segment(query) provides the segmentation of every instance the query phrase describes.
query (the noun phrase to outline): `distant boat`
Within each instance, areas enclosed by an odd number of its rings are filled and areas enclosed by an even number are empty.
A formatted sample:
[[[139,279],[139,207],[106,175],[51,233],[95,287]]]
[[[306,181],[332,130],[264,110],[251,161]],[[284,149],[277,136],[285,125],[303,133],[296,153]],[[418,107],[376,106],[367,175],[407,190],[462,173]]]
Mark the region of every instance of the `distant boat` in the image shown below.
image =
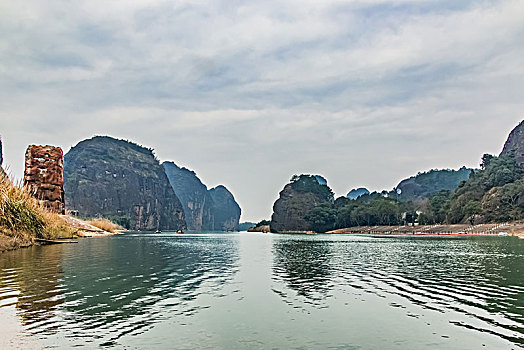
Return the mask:
[[[508,236],[508,232],[500,232],[499,231],[498,236]]]
[[[154,232],[157,233],[161,233],[162,231],[158,229]]]
[[[177,230],[176,232],[180,234],[184,233],[183,230]]]

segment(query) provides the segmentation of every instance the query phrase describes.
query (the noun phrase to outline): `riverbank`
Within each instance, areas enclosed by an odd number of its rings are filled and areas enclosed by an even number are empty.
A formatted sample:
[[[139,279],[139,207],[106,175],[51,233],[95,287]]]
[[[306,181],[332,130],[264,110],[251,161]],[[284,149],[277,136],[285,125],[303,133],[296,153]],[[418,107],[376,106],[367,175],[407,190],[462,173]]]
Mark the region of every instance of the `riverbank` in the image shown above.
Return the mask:
[[[122,233],[126,231],[122,230],[117,230],[113,232],[104,230],[92,225],[88,222],[68,215],[58,215],[70,229],[69,233],[53,240],[57,243],[62,242],[69,242],[73,239],[96,237],[104,237]],[[52,240],[45,241],[47,240],[38,239],[29,235],[22,233],[15,235],[9,234],[6,232],[0,232],[0,253],[17,249],[29,247],[33,245],[42,245],[49,244]]]
[[[468,225],[463,224],[457,225],[428,225],[406,226],[362,226],[339,229],[327,232],[333,234],[380,234],[403,235],[460,235],[493,236],[504,235],[524,237],[524,223],[515,222],[513,223],[502,223],[490,224]]]

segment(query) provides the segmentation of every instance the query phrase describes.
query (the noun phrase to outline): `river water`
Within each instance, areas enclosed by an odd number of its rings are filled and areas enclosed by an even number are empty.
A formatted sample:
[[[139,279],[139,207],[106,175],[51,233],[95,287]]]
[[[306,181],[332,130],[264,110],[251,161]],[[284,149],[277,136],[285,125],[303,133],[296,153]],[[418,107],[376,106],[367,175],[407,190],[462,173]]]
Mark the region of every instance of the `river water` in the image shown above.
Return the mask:
[[[512,237],[374,237],[333,235],[279,235],[250,233],[228,234],[165,234],[127,234],[103,238],[83,239],[79,243],[28,248],[0,254],[0,348],[40,349],[45,348],[69,349],[73,347],[131,349],[451,349],[524,349],[524,240]]]

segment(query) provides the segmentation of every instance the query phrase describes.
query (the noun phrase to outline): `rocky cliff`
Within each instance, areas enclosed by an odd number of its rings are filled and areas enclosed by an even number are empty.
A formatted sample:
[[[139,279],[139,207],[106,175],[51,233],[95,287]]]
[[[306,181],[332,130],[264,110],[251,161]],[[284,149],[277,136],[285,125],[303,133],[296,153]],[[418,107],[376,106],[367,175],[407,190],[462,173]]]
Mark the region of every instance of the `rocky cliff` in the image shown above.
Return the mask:
[[[274,204],[270,227],[271,231],[275,233],[284,232],[300,232],[310,230],[309,224],[305,218],[308,213],[313,209],[323,204],[330,203],[333,201],[333,193],[327,185],[319,183],[315,176],[307,175],[293,176],[291,183],[287,184],[281,192],[278,199]]]
[[[179,167],[174,162],[164,162],[163,165],[170,183],[181,202],[184,210],[188,230],[193,230],[197,231],[206,230],[213,230],[214,226],[214,202],[206,187],[197,176],[195,172],[188,169]]]
[[[146,230],[172,230],[185,229],[186,225],[183,208],[172,188],[162,166],[161,166],[151,150],[130,142],[103,136],[97,136],[90,139],[82,141],[72,148],[64,157],[65,196],[67,209],[79,210],[79,216],[90,217],[100,216],[110,218],[126,228]]]
[[[524,168],[524,120],[519,125],[512,130],[506,142],[500,155],[512,155],[521,168]]]
[[[241,213],[241,209],[231,193],[225,186],[220,185],[209,190],[208,192],[213,200],[214,205],[212,210],[214,218],[214,223],[211,230],[220,231],[237,230]]]

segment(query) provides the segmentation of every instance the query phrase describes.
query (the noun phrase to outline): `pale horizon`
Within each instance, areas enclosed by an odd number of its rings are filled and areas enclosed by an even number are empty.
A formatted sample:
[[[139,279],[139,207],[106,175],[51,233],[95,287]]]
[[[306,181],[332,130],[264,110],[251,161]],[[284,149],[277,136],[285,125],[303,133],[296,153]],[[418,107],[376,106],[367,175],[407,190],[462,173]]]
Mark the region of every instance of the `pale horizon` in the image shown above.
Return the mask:
[[[4,144],[4,163],[16,178],[22,177],[25,151],[28,144],[49,144],[62,147],[65,152],[80,141],[98,135],[108,135],[153,148],[159,159],[192,169],[209,188],[224,184],[234,195],[242,210],[241,222],[269,219],[274,201],[293,174],[307,173],[323,175],[338,197],[353,188],[364,187],[373,190],[391,189],[403,179],[433,168],[478,167],[483,153],[499,154],[510,131],[524,118],[522,92],[524,84],[524,1],[431,1],[422,3],[410,0],[342,1],[251,1],[243,4],[218,1],[187,2],[145,1],[95,1],[70,3],[29,1],[0,4],[3,41],[0,50],[0,129]]]

